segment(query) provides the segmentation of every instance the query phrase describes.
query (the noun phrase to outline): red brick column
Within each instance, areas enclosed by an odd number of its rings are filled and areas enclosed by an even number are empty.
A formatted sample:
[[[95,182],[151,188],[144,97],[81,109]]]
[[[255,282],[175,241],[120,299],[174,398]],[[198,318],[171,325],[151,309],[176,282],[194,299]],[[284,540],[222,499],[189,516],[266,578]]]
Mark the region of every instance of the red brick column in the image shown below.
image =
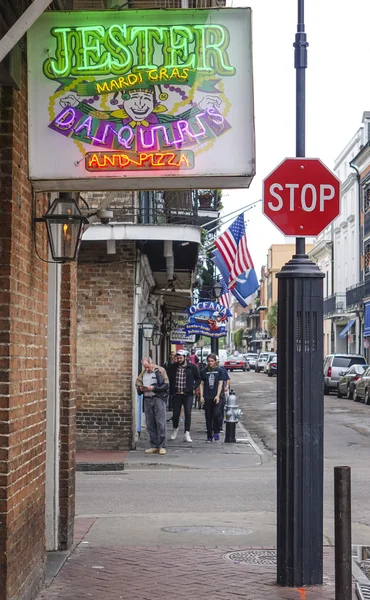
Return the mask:
[[[60,476],[59,480],[60,492],[59,539],[61,550],[66,549],[72,544],[73,540],[74,517],[75,513],[75,461],[76,439],[76,364],[77,342],[77,270],[76,263],[63,265],[62,270],[61,295],[61,354],[60,377]]]
[[[80,252],[78,266],[78,377],[77,426],[77,444],[79,450],[99,449],[116,450],[131,448],[132,442],[133,416],[132,369],[133,361],[135,244],[131,243],[117,242],[117,255],[106,255],[106,243],[92,242],[83,242]]]
[[[45,458],[46,436],[46,372],[47,350],[47,264],[39,260],[34,252],[32,230],[32,193],[28,178],[28,165],[26,65],[23,65],[22,86],[19,92],[9,88],[0,88],[0,346],[0,599],[5,600],[29,600],[34,598],[42,585],[45,565]],[[38,234],[39,252],[46,254],[46,231],[41,227]],[[46,210],[46,197],[39,195],[38,208],[41,214]]]

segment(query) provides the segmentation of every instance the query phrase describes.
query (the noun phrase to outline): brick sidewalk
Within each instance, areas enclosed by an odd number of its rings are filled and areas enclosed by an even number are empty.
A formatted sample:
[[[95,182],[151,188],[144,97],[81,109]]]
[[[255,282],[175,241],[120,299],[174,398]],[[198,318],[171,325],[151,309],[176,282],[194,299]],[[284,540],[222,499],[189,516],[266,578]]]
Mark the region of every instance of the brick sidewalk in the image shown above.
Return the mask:
[[[324,548],[324,586],[301,589],[283,588],[275,584],[276,567],[231,562],[223,557],[224,553],[240,550],[240,548],[213,547],[175,548],[171,547],[93,548],[80,545],[73,553],[51,586],[40,595],[39,600],[196,600],[204,599],[219,600],[334,600],[334,557],[332,548]]]

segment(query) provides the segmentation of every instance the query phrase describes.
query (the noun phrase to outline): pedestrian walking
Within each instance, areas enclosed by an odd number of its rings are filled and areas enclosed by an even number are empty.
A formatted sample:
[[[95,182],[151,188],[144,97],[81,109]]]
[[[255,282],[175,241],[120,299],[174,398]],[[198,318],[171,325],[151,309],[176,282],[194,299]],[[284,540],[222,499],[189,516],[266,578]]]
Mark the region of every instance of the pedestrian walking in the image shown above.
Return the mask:
[[[193,350],[192,348],[191,353],[191,354],[189,358],[189,361],[196,366],[199,367],[199,358],[196,353],[194,348]]]
[[[207,357],[207,367],[201,371],[200,401],[205,407],[205,413],[207,432],[207,442],[219,441],[220,425],[221,394],[224,383],[224,375],[220,367],[217,367],[217,358],[215,354],[209,354]]]
[[[222,390],[220,397],[220,405],[221,403],[220,412],[220,432],[223,432],[224,417],[226,401],[229,391],[230,381],[230,377],[228,371],[225,366],[220,366],[219,362],[219,358],[217,355],[217,365],[221,370],[224,376],[224,380]]]
[[[146,419],[146,423],[150,441],[150,448],[144,451],[149,454],[159,453],[161,455],[166,455],[166,403],[168,394],[169,386],[168,378],[166,372],[163,368],[156,365],[150,357],[145,357],[142,361],[143,370],[136,379],[136,386],[139,393],[143,394],[144,400],[144,410]]]
[[[184,350],[178,350],[176,354],[177,362],[170,367],[169,373],[170,391],[173,401],[173,430],[171,436],[171,440],[175,440],[178,433],[180,415],[182,407],[184,408],[185,419],[184,436],[184,441],[189,442],[193,442],[190,435],[191,421],[191,413],[193,402],[193,398],[194,390],[199,386],[200,380],[200,376],[197,367],[187,360],[187,352]]]

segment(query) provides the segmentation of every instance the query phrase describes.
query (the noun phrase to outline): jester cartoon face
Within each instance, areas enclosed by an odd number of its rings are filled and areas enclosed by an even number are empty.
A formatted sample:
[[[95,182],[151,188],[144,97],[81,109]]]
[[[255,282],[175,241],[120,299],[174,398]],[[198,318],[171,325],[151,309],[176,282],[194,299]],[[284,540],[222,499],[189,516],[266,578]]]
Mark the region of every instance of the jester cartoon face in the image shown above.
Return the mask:
[[[154,90],[149,89],[145,90],[135,89],[130,92],[123,93],[123,107],[127,114],[130,118],[137,121],[146,119],[154,110]]]

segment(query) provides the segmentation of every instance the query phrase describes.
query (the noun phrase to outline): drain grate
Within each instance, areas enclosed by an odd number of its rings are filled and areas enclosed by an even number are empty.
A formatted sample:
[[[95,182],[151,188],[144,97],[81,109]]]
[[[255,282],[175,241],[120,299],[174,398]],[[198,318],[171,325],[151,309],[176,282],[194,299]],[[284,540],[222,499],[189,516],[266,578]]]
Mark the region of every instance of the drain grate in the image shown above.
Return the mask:
[[[356,591],[357,595],[360,600],[370,600],[370,585],[356,583]]]
[[[276,550],[248,550],[244,551],[239,551],[229,552],[222,557],[237,563],[243,563],[259,565],[268,565],[272,566],[276,565],[277,559]]]

